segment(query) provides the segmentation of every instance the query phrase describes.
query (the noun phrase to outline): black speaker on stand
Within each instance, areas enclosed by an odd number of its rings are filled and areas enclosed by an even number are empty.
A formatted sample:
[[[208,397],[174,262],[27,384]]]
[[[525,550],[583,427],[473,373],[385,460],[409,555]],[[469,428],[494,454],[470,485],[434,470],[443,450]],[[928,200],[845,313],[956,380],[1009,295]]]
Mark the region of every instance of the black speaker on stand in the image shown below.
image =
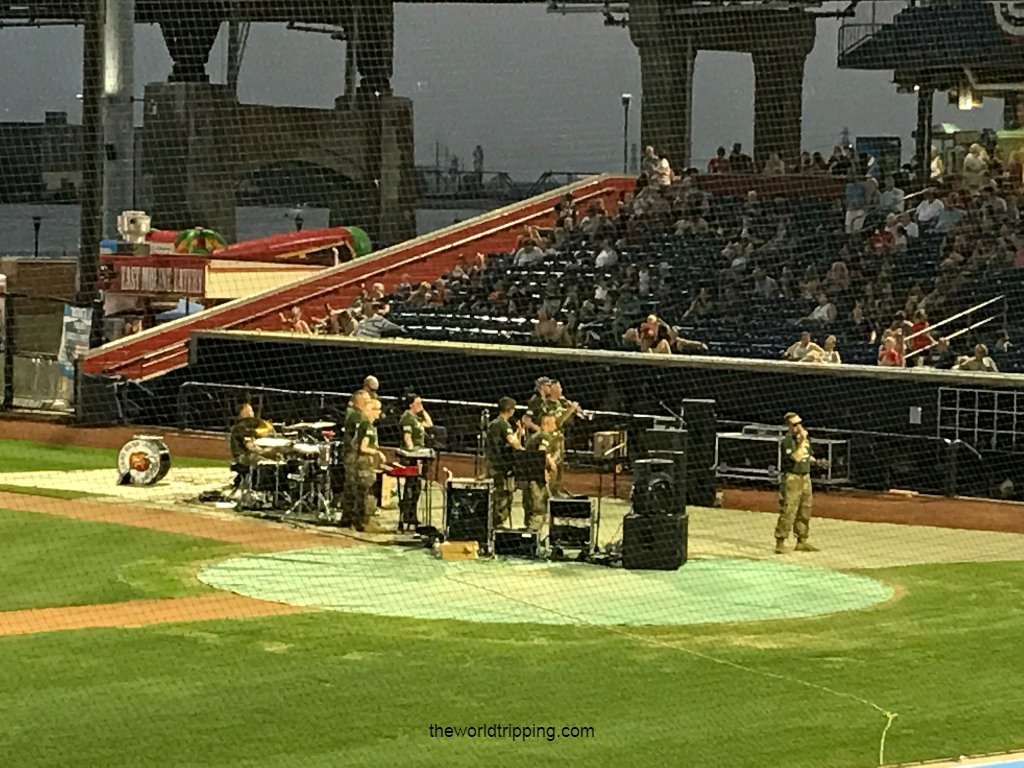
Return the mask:
[[[481,551],[489,554],[493,552],[493,524],[490,506],[490,483],[469,482],[459,483],[449,481],[446,490],[444,524],[444,538],[449,541],[478,541]]]
[[[682,413],[687,435],[686,449],[687,457],[687,502],[692,505],[709,507],[714,506],[716,498],[715,475],[715,449],[717,428],[716,401],[701,399],[687,399],[682,401]]]
[[[672,473],[674,488],[672,503],[664,512],[685,512],[687,501],[687,452],[688,436],[685,430],[674,428],[670,429],[648,429],[643,436],[647,458],[667,460],[673,463]]]

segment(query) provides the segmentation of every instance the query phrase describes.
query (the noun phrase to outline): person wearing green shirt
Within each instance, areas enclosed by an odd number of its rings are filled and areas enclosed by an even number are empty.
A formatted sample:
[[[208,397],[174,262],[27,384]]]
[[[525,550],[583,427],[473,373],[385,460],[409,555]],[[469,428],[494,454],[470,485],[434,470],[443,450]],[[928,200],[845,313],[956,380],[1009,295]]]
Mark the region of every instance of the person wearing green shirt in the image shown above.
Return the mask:
[[[579,404],[571,401],[564,397],[560,382],[552,381],[549,386],[546,410],[555,416],[556,428],[552,435],[550,451],[553,457],[556,469],[553,473],[549,487],[552,496],[557,497],[565,496],[564,479],[565,443],[564,430],[566,423],[579,411]]]
[[[499,412],[498,416],[488,424],[485,437],[485,451],[488,467],[488,474],[493,483],[492,498],[492,518],[496,527],[509,524],[511,520],[511,512],[514,490],[512,451],[523,449],[515,430],[511,425],[510,421],[516,409],[516,401],[509,397],[502,397],[498,404]]]
[[[547,377],[541,377],[536,380],[536,392],[527,403],[527,409],[522,421],[525,428],[531,432],[539,431],[541,418],[545,413],[553,412],[555,404],[549,398],[552,381]]]
[[[557,468],[551,450],[553,435],[557,428],[556,419],[553,413],[546,413],[541,417],[539,430],[530,436],[525,447],[527,451],[536,450],[543,451],[546,455],[546,482],[542,483],[531,481],[527,482],[523,497],[525,518],[525,523],[528,530],[539,531],[546,521],[548,500],[550,496],[548,485]]]
[[[781,440],[781,449],[783,478],[780,484],[780,513],[775,530],[776,553],[781,554],[786,551],[785,544],[791,532],[795,532],[797,539],[795,551],[818,551],[808,540],[813,498],[810,471],[811,464],[821,465],[827,463],[815,459],[808,434],[798,413],[786,413],[788,432]]]
[[[379,448],[375,423],[381,415],[381,404],[379,400],[363,399],[362,419],[356,424],[346,466],[346,480],[343,495],[342,525],[352,525],[356,530],[374,533],[385,532],[371,519],[377,507],[374,491],[378,468],[387,458]]]
[[[399,423],[402,433],[402,444],[406,451],[425,448],[426,430],[433,426],[431,416],[425,411],[422,400],[418,395],[409,394],[407,408],[400,418]],[[399,502],[402,524],[417,525],[416,511],[421,490],[421,477],[417,476],[404,478]],[[420,460],[406,459],[405,464],[418,464]]]

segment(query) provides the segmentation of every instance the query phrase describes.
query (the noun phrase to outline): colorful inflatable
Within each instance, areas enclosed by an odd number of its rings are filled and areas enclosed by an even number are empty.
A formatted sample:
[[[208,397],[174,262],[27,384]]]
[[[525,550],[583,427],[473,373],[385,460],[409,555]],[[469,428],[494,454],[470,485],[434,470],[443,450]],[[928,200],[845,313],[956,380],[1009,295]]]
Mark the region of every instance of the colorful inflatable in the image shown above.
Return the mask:
[[[228,243],[220,234],[211,229],[197,227],[180,231],[174,241],[174,252],[178,254],[197,255],[211,255],[215,250],[228,247]]]

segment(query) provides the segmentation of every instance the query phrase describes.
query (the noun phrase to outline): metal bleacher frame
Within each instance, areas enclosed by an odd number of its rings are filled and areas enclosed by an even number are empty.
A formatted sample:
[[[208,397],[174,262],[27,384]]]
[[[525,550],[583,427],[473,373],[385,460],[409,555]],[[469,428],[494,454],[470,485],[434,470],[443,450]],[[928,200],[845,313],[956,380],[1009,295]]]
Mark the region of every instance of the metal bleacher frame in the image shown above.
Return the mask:
[[[781,441],[787,429],[782,425],[747,424],[738,432],[720,432],[716,434],[715,457],[716,477],[725,479],[754,480],[777,483],[782,474],[782,458]],[[811,437],[815,457],[828,459],[828,467],[821,470],[811,469],[817,484],[836,486],[850,483],[850,445],[848,440],[842,439]],[[765,466],[745,465],[741,466],[724,464],[721,459],[721,445],[723,441],[754,443],[774,443],[776,447],[774,465]]]

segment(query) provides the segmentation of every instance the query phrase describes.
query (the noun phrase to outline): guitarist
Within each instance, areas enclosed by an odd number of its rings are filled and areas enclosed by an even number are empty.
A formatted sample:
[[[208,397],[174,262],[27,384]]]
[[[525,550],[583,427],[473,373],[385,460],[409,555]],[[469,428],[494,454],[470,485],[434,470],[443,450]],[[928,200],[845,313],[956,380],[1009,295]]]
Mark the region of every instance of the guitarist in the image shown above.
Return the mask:
[[[557,472],[556,457],[553,451],[549,450],[552,444],[557,427],[556,416],[550,412],[542,415],[539,424],[540,429],[529,437],[525,447],[526,451],[535,450],[543,451],[546,455],[545,466],[545,480],[543,484],[532,480],[527,483],[523,497],[526,528],[532,531],[539,531],[546,521],[547,513],[547,505],[550,494],[548,489],[550,480]]]

